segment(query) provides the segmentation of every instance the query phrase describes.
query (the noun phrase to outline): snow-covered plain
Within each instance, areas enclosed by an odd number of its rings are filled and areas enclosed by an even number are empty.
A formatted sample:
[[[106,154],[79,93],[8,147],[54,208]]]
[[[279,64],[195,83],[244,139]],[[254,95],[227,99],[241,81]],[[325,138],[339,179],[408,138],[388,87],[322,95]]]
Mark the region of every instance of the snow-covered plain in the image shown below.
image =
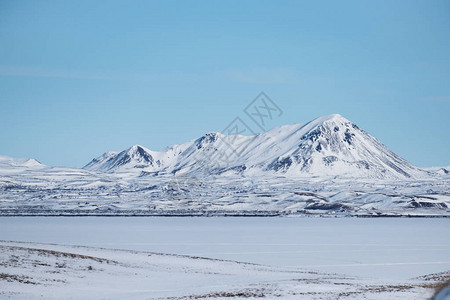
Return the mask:
[[[424,299],[432,295],[435,287],[440,282],[449,278],[450,262],[448,258],[450,229],[449,219],[363,218],[210,218],[114,217],[2,217],[0,221],[0,288],[2,295],[20,299],[39,298],[68,298],[147,299],[177,297],[170,299],[237,298],[258,297],[291,299]]]
[[[44,168],[0,177],[0,215],[7,215],[305,215],[378,216],[383,215],[400,216],[404,215],[427,216],[450,216],[450,177],[425,178],[420,180],[385,180],[326,177],[294,178],[266,176],[251,177],[235,176],[214,176],[202,177],[188,176],[126,177],[122,175],[91,172],[86,170],[62,168]]]
[[[447,237],[450,236],[450,220],[445,218],[292,218],[238,217],[234,218],[176,217],[45,217],[0,217],[0,240],[8,240],[75,245],[180,254],[290,267],[312,268],[329,272],[339,272],[357,276],[386,277],[404,279],[450,269],[450,242]]]
[[[435,287],[448,277],[449,273],[442,273],[406,280],[371,280],[342,275],[296,269],[288,269],[236,262],[147,252],[125,251],[83,247],[28,243],[0,242],[0,281],[1,287],[0,296],[18,299],[186,299],[254,299],[259,298],[276,299],[422,299],[430,297],[434,292]]]

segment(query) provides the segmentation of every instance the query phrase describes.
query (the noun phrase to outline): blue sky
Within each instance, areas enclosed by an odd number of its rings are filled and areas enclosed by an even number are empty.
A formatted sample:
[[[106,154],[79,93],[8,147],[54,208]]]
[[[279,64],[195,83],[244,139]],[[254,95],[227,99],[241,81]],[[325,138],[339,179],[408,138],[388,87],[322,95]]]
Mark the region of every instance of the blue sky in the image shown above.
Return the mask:
[[[305,122],[321,115],[339,113],[376,137],[397,153],[418,166],[450,165],[450,1],[157,1],[16,1],[2,0],[0,7],[0,154],[18,157],[33,157],[48,165],[82,166],[103,152],[124,149],[134,144],[141,144],[153,150],[192,139],[211,131],[222,131],[260,91],[265,91],[285,112],[271,126]]]

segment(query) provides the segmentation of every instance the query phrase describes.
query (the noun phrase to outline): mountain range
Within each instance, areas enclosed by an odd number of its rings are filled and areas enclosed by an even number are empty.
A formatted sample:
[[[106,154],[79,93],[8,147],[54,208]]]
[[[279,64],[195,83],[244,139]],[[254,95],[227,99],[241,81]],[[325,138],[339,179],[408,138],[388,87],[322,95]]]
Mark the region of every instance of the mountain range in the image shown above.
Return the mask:
[[[120,172],[132,172],[145,175],[203,173],[207,175],[214,175],[234,173],[249,176],[261,174],[270,174],[286,176],[336,176],[377,178],[381,179],[392,178],[419,178],[428,175],[426,171],[419,169],[390,150],[378,140],[345,118],[337,114],[320,117],[305,124],[297,124],[282,126],[254,136],[226,135],[214,132],[180,145],[175,145],[160,151],[152,151],[138,144],[120,152],[108,152],[90,162],[83,168],[87,170],[115,173]]]
[[[254,216],[293,215],[389,216],[450,216],[450,167],[441,167],[422,169],[413,165],[390,150],[374,137],[340,115],[334,114],[321,117],[304,124],[285,125],[253,136],[230,135],[214,132],[182,144],[169,147],[161,151],[153,151],[143,146],[136,145],[122,151],[108,152],[94,159],[82,168],[52,167],[44,165],[33,159],[16,159],[0,155],[0,215],[223,215],[250,215]]]

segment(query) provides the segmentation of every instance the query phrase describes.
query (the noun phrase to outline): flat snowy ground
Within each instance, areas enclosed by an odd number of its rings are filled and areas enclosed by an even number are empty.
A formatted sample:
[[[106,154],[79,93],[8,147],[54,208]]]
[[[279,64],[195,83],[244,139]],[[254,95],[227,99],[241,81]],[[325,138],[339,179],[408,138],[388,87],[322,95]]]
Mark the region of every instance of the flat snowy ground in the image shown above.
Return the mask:
[[[449,241],[450,229],[448,219],[377,218],[373,219],[345,218],[161,218],[48,217],[1,217],[0,222],[0,276],[0,298],[7,297],[27,299],[32,298],[56,298],[159,299],[257,298],[324,299],[424,299],[431,296],[436,285],[450,277]]]

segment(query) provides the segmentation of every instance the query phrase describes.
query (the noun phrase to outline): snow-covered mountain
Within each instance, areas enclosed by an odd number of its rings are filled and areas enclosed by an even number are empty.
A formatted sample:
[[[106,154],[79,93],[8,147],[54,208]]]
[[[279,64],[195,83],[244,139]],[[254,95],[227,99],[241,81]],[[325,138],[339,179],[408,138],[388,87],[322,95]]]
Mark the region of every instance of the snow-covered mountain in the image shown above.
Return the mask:
[[[104,154],[100,157],[93,160],[87,165],[83,168],[89,170],[103,171],[105,172],[122,170],[131,169],[157,169],[160,165],[160,163],[154,159],[154,152],[144,147],[139,145],[135,145],[123,151],[119,152],[108,152]]]
[[[308,123],[282,126],[254,136],[224,135],[220,133],[209,133],[197,139],[159,151],[153,151],[138,145],[120,152],[108,152],[92,161],[82,169],[45,166],[32,159],[16,159],[0,156],[0,215],[224,215],[312,215],[335,214],[346,216],[398,216],[402,215],[433,216],[448,216],[450,212],[450,183],[449,168],[433,168],[422,170],[409,163],[391,151],[374,137],[339,115],[331,115],[318,118]]]
[[[450,177],[450,166],[446,166],[444,167],[434,167],[422,168],[425,170],[438,175]]]
[[[45,168],[45,165],[32,158],[14,158],[7,156],[0,155],[0,175],[5,175],[15,173],[19,173],[28,170],[38,169]]]
[[[416,178],[427,176],[427,172],[414,166],[390,150],[378,140],[345,118],[337,114],[320,117],[305,124],[286,125],[254,136],[226,135],[219,133],[210,133],[181,145],[176,145],[161,151],[152,151],[142,146],[137,145],[121,152],[108,152],[90,162],[84,169],[114,173],[121,172],[134,172],[141,175],[150,174],[171,174],[202,173],[207,175],[236,173],[250,176],[254,175],[269,174],[289,176],[333,176],[383,178]]]

